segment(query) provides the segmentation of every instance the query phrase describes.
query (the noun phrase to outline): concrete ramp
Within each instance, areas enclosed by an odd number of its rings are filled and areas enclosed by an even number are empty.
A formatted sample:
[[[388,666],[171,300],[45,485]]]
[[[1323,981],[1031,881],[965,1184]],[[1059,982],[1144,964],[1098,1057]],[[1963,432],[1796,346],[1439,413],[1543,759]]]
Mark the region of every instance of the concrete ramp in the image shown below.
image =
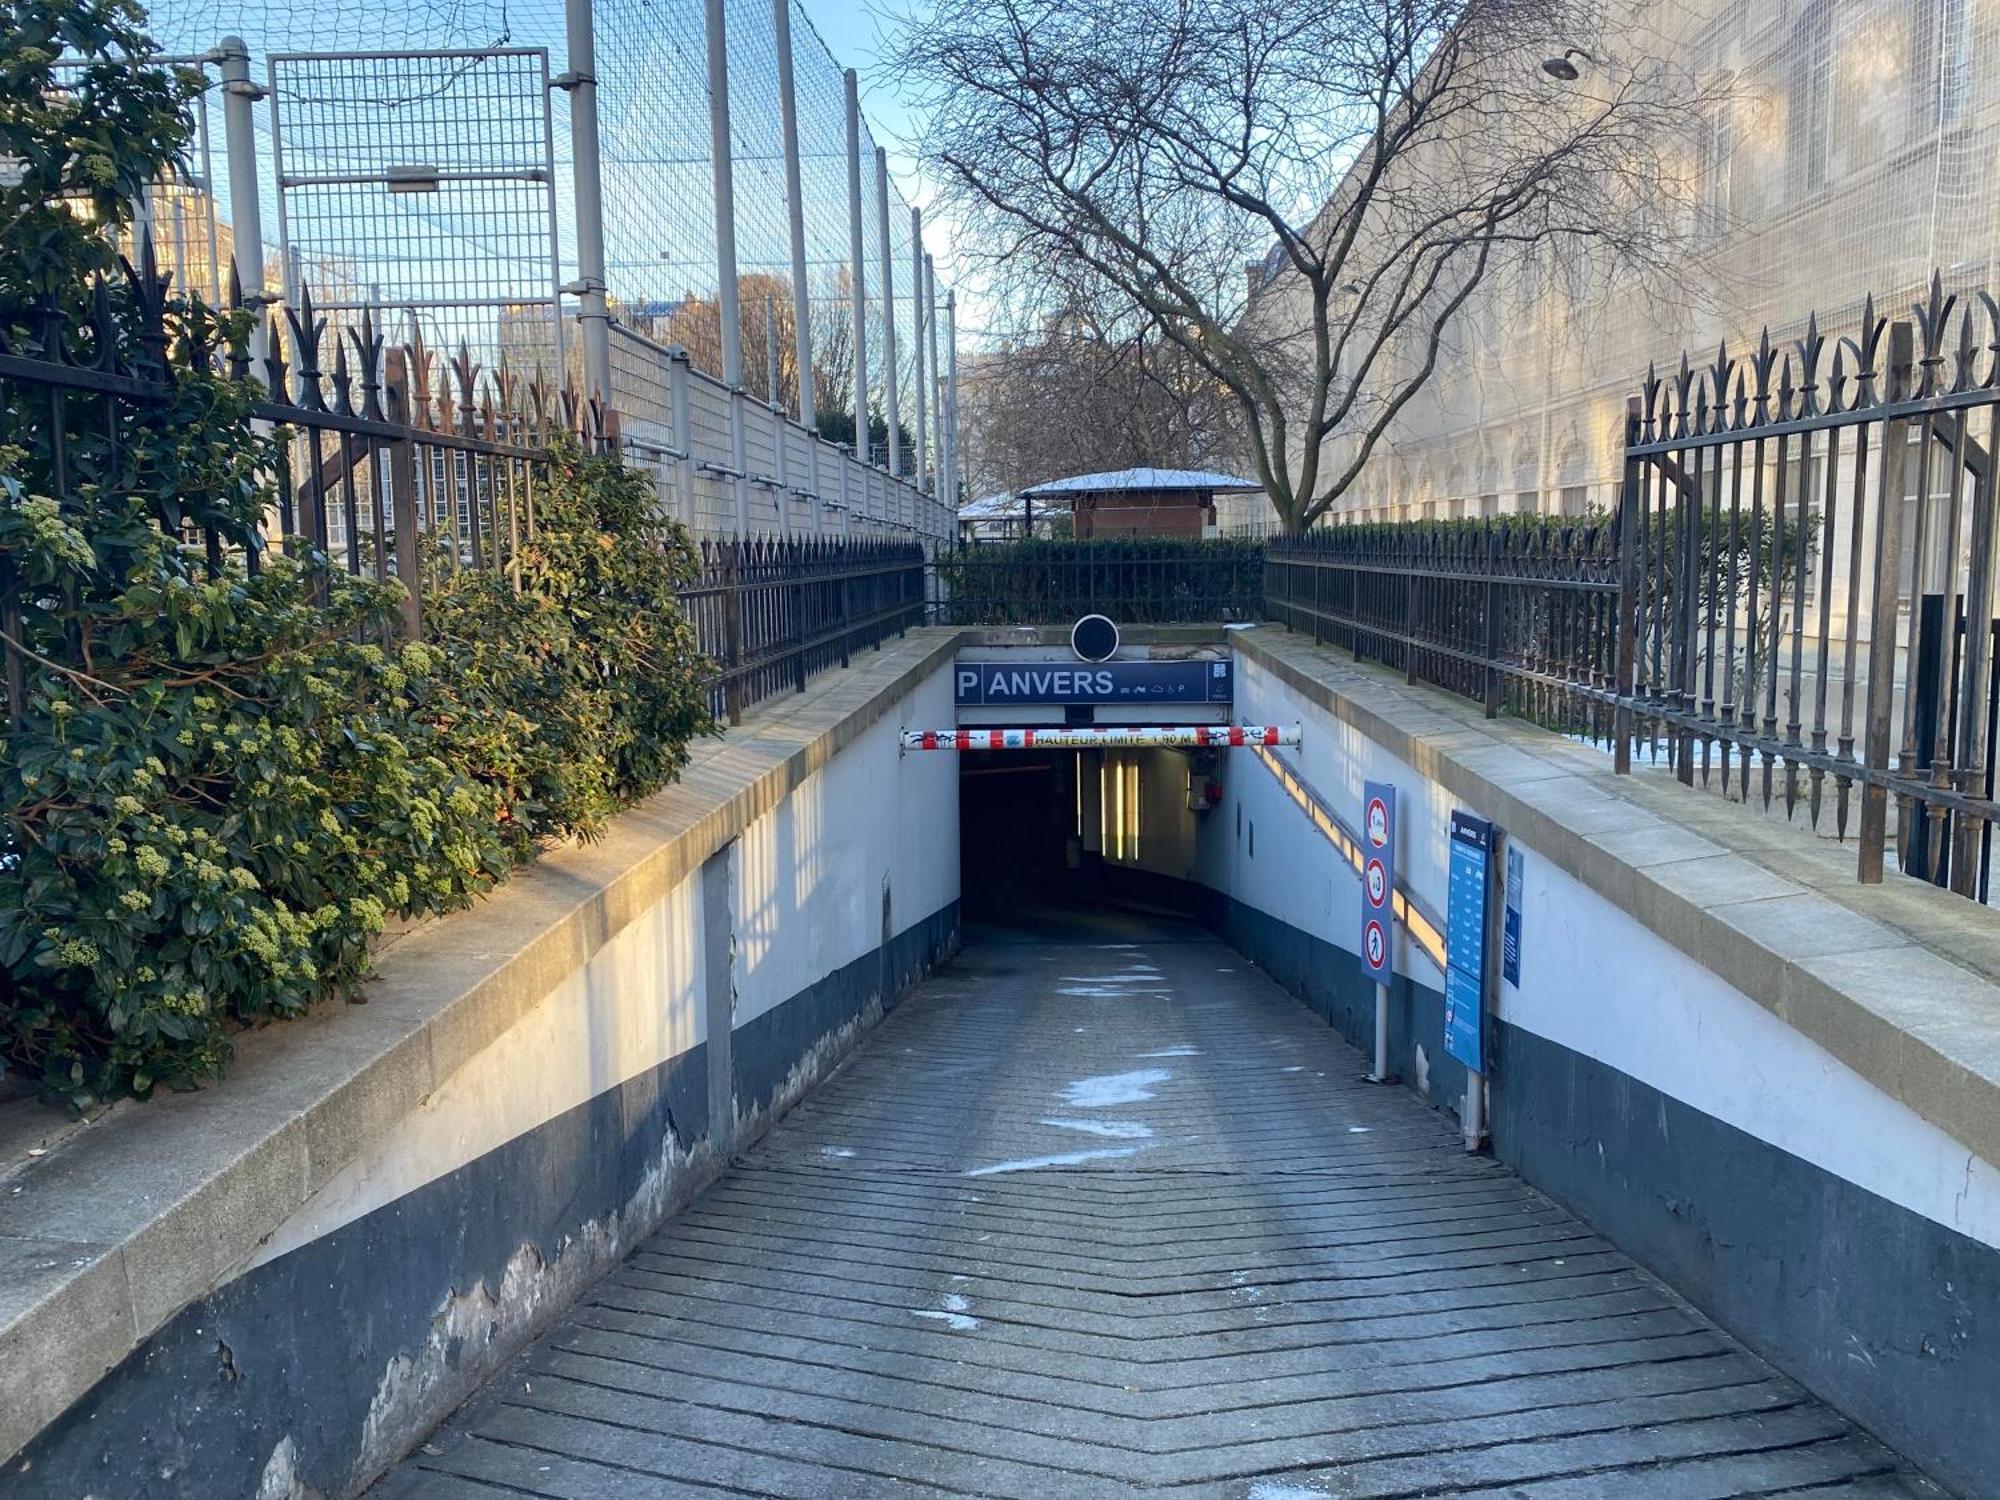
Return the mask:
[[[717,1184],[642,1247],[373,1493],[387,1500],[697,1495],[1103,1497],[1159,1489],[1262,1500],[1451,1494],[1529,1497],[1937,1496],[1891,1453],[1739,1346],[1624,1256],[1492,1160],[1463,1154],[1454,1123],[1403,1089],[1370,1087],[1361,1057],[1235,952],[1190,927],[1072,915],[1031,930],[974,932],[959,963],[915,990],[846,1063]]]

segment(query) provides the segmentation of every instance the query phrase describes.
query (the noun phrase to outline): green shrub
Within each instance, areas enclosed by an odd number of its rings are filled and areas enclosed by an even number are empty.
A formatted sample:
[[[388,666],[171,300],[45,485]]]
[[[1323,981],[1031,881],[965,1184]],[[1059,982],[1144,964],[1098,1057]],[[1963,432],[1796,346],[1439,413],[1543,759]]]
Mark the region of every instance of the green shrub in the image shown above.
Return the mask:
[[[520,549],[510,574],[463,570],[429,580],[425,594],[426,636],[443,649],[450,667],[432,686],[429,710],[450,723],[457,752],[500,797],[510,846],[518,857],[537,835],[591,836],[614,810],[668,783],[685,762],[688,740],[711,727],[706,705],[706,664],[674,593],[699,575],[699,557],[683,528],[659,518],[650,481],[611,458],[587,455],[567,441],[557,448],[548,479],[536,496],[537,531]]]
[[[9,379],[0,389],[0,619],[21,683],[0,688],[9,731],[0,743],[0,1067],[72,1107],[218,1075],[237,1031],[354,990],[386,920],[454,910],[488,889],[543,838],[595,832],[614,809],[670,780],[706,722],[702,664],[672,591],[693,565],[685,535],[650,517],[650,488],[611,459],[558,449],[536,499],[541,526],[508,571],[440,578],[425,643],[396,640],[400,586],[350,576],[296,541],[265,557],[259,528],[271,509],[279,440],[250,422],[258,390],[217,376],[188,352],[245,336],[244,324],[178,301],[165,310],[175,376],[162,395],[116,400]],[[184,83],[140,64],[151,48],[121,0],[0,0],[8,94],[0,103],[0,154],[22,163],[32,196],[0,188],[0,323],[27,341],[51,308],[78,327],[97,304],[127,360],[159,358],[142,294],[122,277],[96,284],[111,262],[108,232],[187,137]],[[64,50],[91,60],[60,87],[50,63]]]

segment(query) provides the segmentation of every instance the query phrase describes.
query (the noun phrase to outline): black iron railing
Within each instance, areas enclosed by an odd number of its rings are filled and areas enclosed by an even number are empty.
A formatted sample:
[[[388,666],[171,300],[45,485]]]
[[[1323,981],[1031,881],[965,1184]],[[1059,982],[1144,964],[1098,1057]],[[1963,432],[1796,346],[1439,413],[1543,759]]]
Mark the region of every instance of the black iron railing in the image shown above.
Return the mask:
[[[1197,623],[1260,619],[1263,610],[1262,553],[1258,543],[1228,540],[1135,539],[1039,540],[969,546],[938,557],[936,614],[943,624],[1068,624],[1085,613],[1104,612],[1124,624]]]
[[[1483,702],[1490,714],[1506,709],[1558,729],[1608,740],[1618,585],[1616,543],[1608,526],[1544,522],[1528,517],[1495,522],[1339,527],[1266,543],[1266,595],[1269,618],[1404,672],[1408,682],[1427,682]]]
[[[21,452],[14,479],[65,508],[94,488],[130,485],[122,431],[167,418],[182,384],[197,370],[263,382],[249,415],[277,432],[270,512],[251,525],[205,517],[173,493],[155,495],[159,523],[204,557],[211,579],[233,564],[256,573],[271,550],[305,544],[352,572],[404,583],[403,633],[421,635],[425,569],[507,568],[538,526],[538,497],[549,480],[552,442],[565,431],[588,449],[612,451],[617,419],[597,404],[500,366],[484,371],[465,353],[443,364],[418,338],[391,348],[366,313],[346,330],[330,331],[307,291],[281,321],[259,308],[252,332],[227,344],[203,341],[219,322],[192,304],[176,307],[145,238],[120,287],[103,286],[80,323],[50,305],[0,315],[0,393],[10,420],[0,438]],[[701,577],[679,595],[715,667],[713,709],[736,723],[745,708],[924,618],[926,565],[913,543],[779,541],[706,543]],[[12,723],[25,709],[24,583],[0,550],[0,681]]]
[[[1878,315],[1871,299],[1847,336],[1823,335],[1815,318],[1788,347],[1765,336],[1752,352],[1649,377],[1629,405],[1619,508],[1597,524],[1513,519],[1441,527],[1347,527],[1269,544],[1266,574],[1271,617],[1453,691],[1610,744],[1621,772],[1638,756],[1668,764],[1679,778],[1857,840],[1859,878],[1879,881],[1890,847],[1906,872],[1985,901],[1989,894],[2000,679],[1996,679],[1996,451],[2000,451],[2000,305],[1990,295],[1949,296],[1936,278],[1904,322]]]
[[[711,711],[735,725],[746,707],[782,691],[803,691],[809,677],[831,666],[849,666],[850,654],[923,622],[925,611],[925,558],[918,543],[789,540],[709,541],[702,543],[703,569],[699,582],[680,591],[680,601],[696,628],[701,648],[718,669],[711,688]]]

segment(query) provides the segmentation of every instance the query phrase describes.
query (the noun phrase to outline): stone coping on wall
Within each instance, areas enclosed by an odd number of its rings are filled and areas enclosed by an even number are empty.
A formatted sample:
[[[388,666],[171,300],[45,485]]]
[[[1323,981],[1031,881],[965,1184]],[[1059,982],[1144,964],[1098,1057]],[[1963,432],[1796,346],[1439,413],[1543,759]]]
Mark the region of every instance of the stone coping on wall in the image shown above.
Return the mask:
[[[1752,772],[1750,806],[1714,788],[1684,787],[1662,766],[1616,775],[1609,753],[1517,719],[1485,719],[1479,707],[1273,625],[1233,634],[1243,657],[1439,784],[1781,1019],[1990,1164],[2000,1165],[2000,912],[1892,871],[1880,886],[1857,883],[1855,843],[1810,831],[1802,774],[1796,818],[1785,819],[1781,769],[1771,813],[1761,809],[1761,768]],[[1831,830],[1833,786],[1828,782],[1821,827]],[[1858,796],[1847,826],[1858,824]]]
[[[0,1170],[0,1459],[2,1463],[180,1309],[232,1275],[292,1213],[593,954],[950,659],[961,632],[920,628],[813,680],[804,693],[768,700],[725,737],[696,743],[680,781],[615,819],[601,841],[554,848],[470,910],[414,926],[383,947],[362,1004],[327,1004],[303,1019],[242,1034],[228,1077],[210,1088],[115,1106],[79,1126],[17,1121],[11,1138],[45,1141]]]

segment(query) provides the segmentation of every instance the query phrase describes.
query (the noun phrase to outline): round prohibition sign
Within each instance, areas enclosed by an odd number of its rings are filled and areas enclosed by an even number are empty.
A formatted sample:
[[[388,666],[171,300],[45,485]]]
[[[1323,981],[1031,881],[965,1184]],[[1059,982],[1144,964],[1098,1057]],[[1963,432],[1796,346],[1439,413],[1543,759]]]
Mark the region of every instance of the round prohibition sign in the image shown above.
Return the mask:
[[[1382,923],[1376,919],[1370,919],[1364,927],[1364,943],[1366,960],[1371,967],[1379,968],[1384,966],[1387,960],[1387,937]]]
[[[1367,862],[1365,876],[1366,891],[1369,904],[1376,907],[1386,906],[1388,899],[1387,876],[1385,867],[1381,859],[1372,857]]]
[[[1367,838],[1372,846],[1379,849],[1387,845],[1389,837],[1389,819],[1387,807],[1382,797],[1374,797],[1368,802],[1365,819]]]

